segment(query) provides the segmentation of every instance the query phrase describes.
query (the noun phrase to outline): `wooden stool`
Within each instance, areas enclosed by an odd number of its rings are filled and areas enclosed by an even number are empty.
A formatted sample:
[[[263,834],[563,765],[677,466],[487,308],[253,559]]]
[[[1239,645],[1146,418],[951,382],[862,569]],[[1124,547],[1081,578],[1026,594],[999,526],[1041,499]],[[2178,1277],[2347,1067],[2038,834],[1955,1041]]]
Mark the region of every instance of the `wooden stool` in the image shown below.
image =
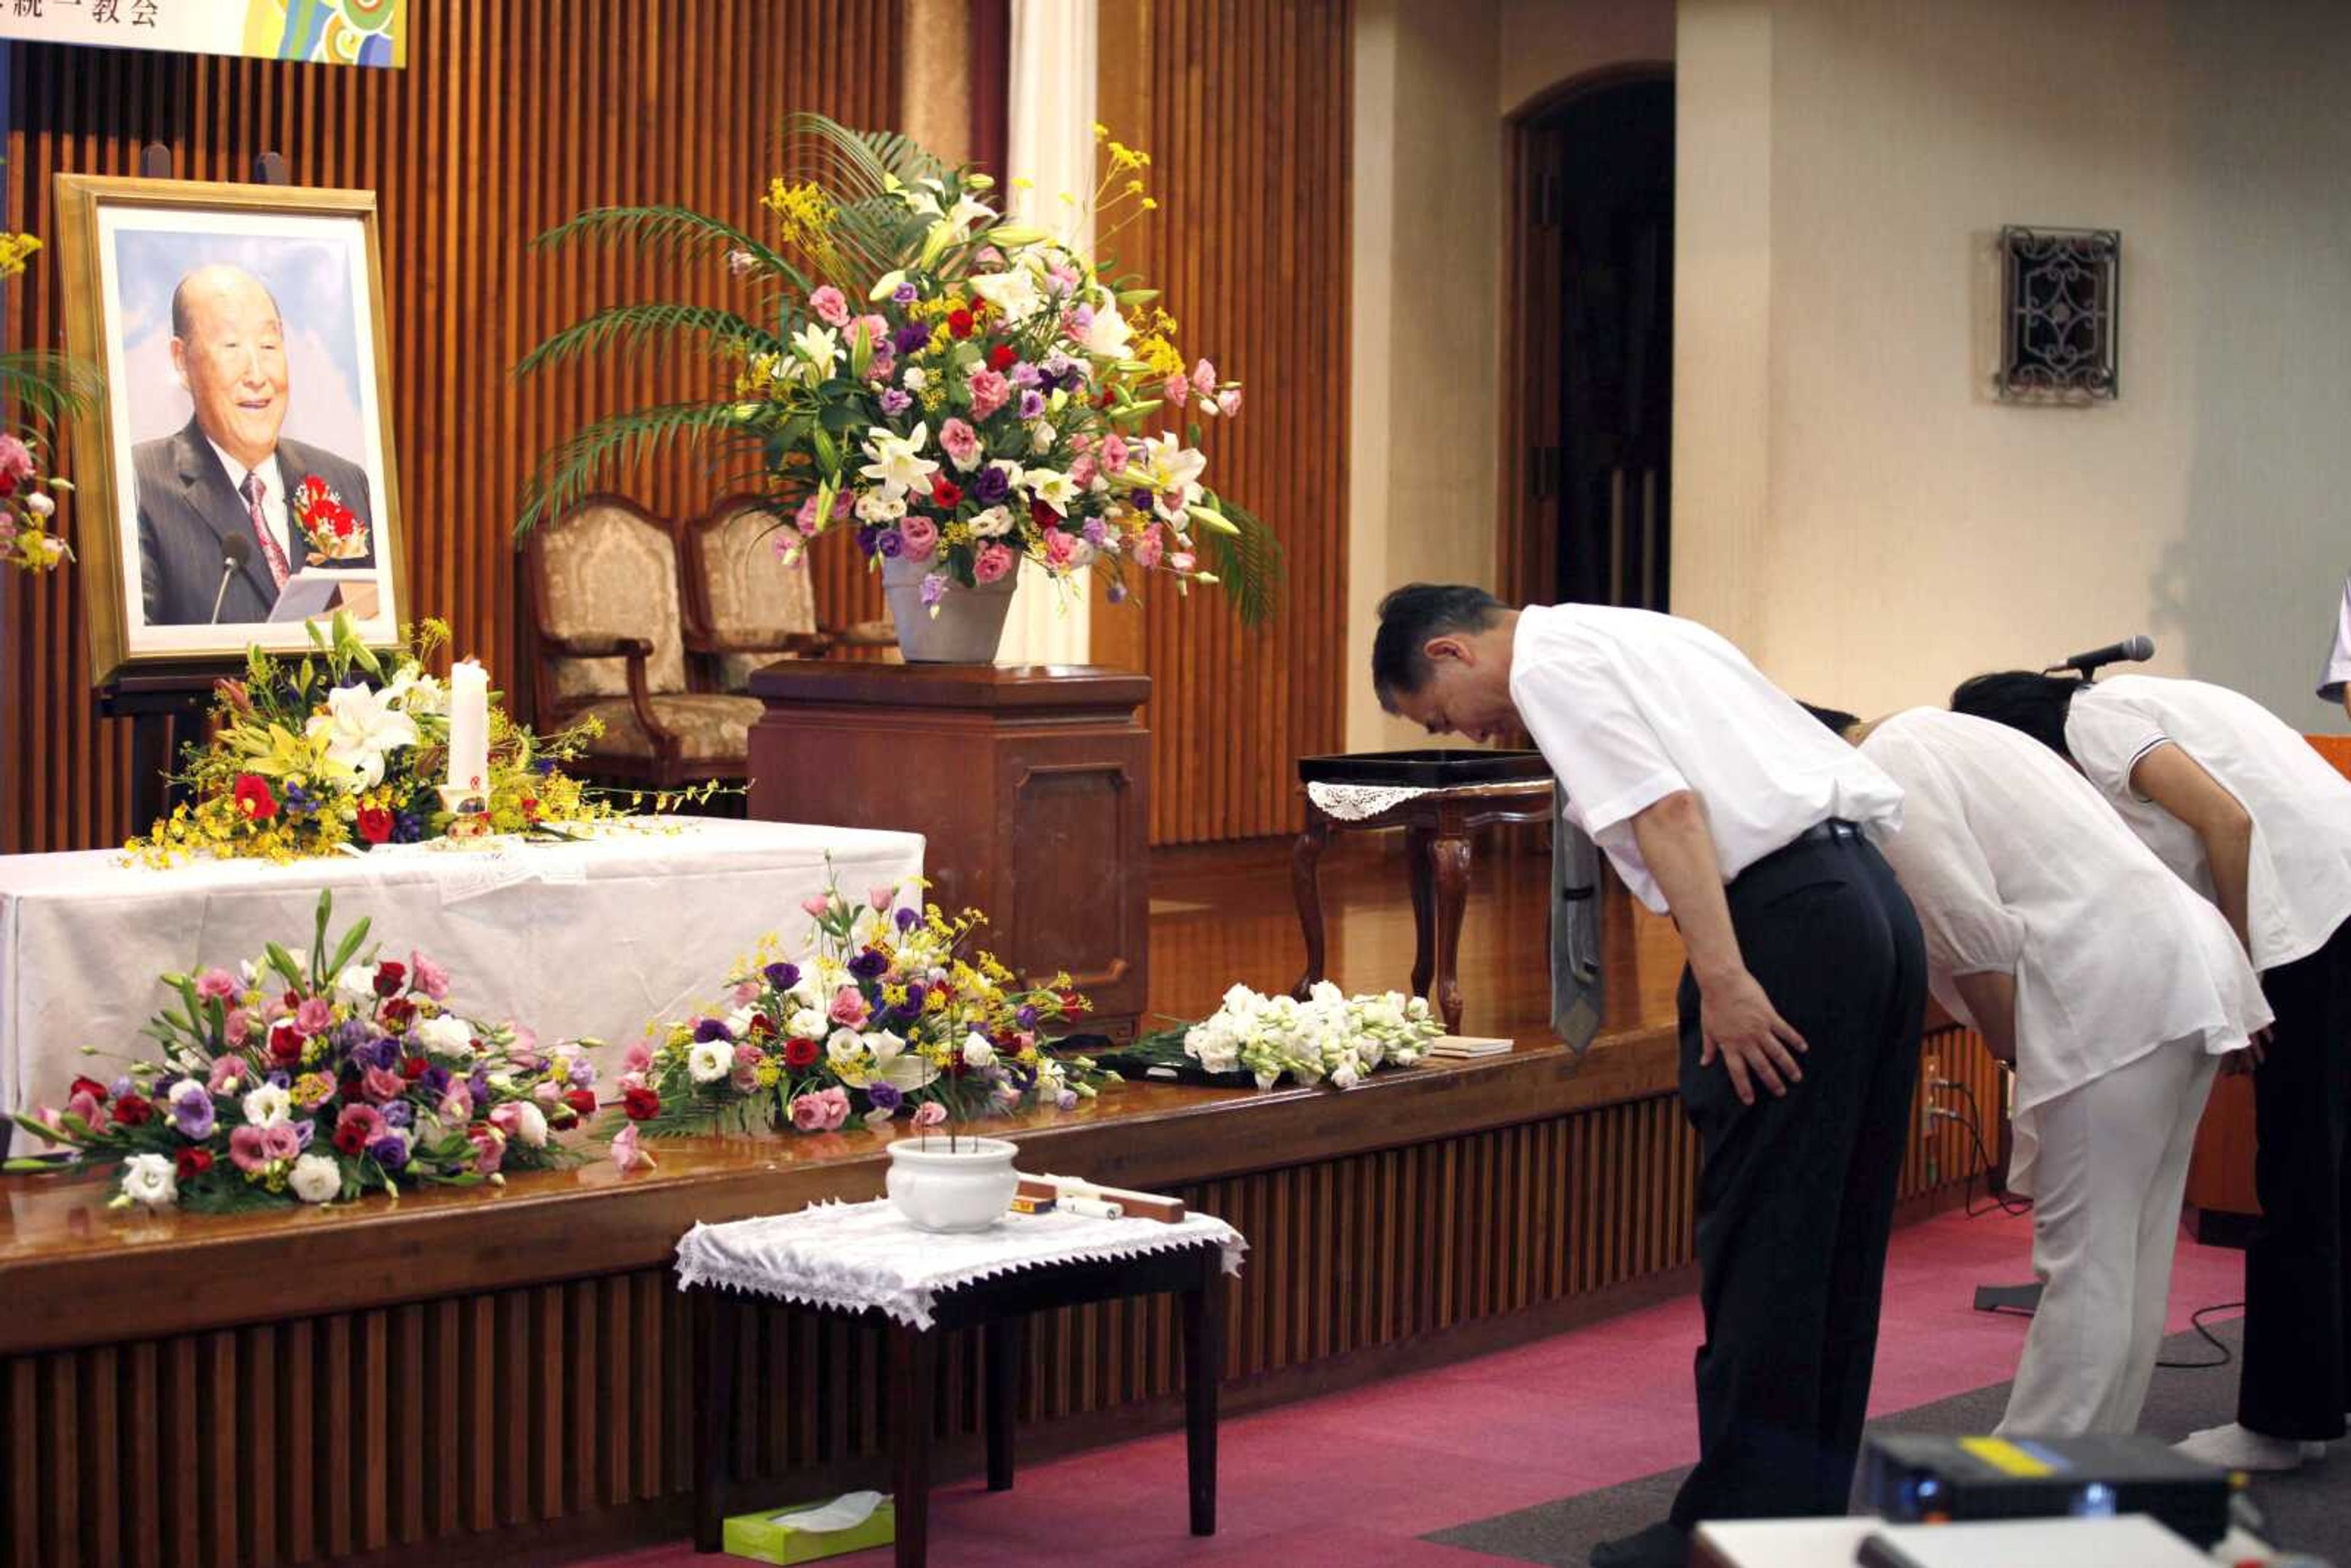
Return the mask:
[[[1307,821],[1293,848],[1293,889],[1306,948],[1306,967],[1291,994],[1303,1000],[1311,986],[1324,977],[1326,942],[1319,882],[1319,864],[1333,829],[1361,831],[1405,830],[1416,934],[1412,994],[1431,997],[1449,1033],[1459,1033],[1463,1003],[1458,977],[1458,940],[1469,879],[1472,833],[1491,823],[1550,821],[1552,783],[1547,779],[1427,789],[1372,816],[1352,819],[1334,817],[1306,798]]]
[[[1133,1258],[1043,1266],[975,1282],[938,1296],[928,1330],[890,1322],[888,1423],[893,1458],[896,1564],[912,1568],[925,1563],[931,1450],[939,1345],[948,1331],[978,1326],[983,1337],[984,1419],[988,1490],[1007,1490],[1013,1485],[1013,1440],[1029,1313],[1052,1308],[1165,1292],[1179,1296],[1185,1388],[1190,1529],[1196,1536],[1216,1533],[1217,1388],[1222,1364],[1224,1293],[1219,1247],[1212,1243]],[[730,1490],[738,1485],[729,1472],[732,1375],[746,1308],[758,1301],[722,1288],[690,1287],[696,1319],[695,1542],[698,1552],[719,1552]]]

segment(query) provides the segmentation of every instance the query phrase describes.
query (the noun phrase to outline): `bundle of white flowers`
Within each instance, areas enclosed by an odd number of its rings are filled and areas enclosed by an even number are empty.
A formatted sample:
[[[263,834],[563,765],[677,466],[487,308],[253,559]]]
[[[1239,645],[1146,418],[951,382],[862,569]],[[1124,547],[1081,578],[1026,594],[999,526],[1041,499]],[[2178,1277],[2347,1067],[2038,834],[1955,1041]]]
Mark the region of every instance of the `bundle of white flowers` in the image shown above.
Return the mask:
[[[1249,1071],[1261,1088],[1270,1088],[1287,1076],[1304,1085],[1326,1082],[1344,1090],[1381,1065],[1410,1066],[1420,1062],[1442,1030],[1424,999],[1392,992],[1349,997],[1327,981],[1316,984],[1303,1002],[1287,996],[1271,998],[1238,984],[1227,992],[1217,1013],[1186,1031],[1183,1050],[1210,1071]]]

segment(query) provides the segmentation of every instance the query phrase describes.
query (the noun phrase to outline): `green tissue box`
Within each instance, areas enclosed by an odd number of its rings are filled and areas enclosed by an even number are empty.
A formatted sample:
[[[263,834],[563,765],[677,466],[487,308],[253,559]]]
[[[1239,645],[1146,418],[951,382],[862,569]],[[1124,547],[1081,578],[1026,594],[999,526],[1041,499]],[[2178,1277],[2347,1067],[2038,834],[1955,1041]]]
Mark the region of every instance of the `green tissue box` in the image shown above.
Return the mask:
[[[891,1499],[871,1491],[851,1493],[828,1502],[730,1516],[724,1521],[723,1548],[729,1554],[776,1564],[803,1563],[894,1542],[894,1510]]]

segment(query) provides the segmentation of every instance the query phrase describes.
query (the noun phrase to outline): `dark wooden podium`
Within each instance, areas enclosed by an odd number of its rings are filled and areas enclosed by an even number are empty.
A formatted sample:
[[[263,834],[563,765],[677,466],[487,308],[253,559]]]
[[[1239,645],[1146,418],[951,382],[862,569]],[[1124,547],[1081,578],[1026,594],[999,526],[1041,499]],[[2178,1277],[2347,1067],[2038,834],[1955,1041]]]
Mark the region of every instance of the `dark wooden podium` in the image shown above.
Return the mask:
[[[754,818],[923,832],[932,901],[949,910],[976,906],[990,917],[985,944],[1018,974],[1040,979],[1065,969],[1094,1003],[1100,1031],[1125,1039],[1147,1006],[1149,733],[1137,716],[1151,689],[1147,675],[1094,666],[933,665],[787,661],[753,673],[748,687],[767,706],[749,740],[749,812]]]

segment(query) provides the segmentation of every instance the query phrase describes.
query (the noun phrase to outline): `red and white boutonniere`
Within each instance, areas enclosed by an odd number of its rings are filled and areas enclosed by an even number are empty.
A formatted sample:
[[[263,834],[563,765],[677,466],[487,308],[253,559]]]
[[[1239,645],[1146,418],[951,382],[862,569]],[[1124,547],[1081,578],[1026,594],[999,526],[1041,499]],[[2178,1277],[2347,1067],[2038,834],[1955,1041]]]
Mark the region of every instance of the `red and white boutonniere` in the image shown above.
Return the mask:
[[[293,513],[308,544],[307,563],[312,565],[366,559],[371,549],[370,531],[322,477],[313,475],[305,477],[293,497]]]

